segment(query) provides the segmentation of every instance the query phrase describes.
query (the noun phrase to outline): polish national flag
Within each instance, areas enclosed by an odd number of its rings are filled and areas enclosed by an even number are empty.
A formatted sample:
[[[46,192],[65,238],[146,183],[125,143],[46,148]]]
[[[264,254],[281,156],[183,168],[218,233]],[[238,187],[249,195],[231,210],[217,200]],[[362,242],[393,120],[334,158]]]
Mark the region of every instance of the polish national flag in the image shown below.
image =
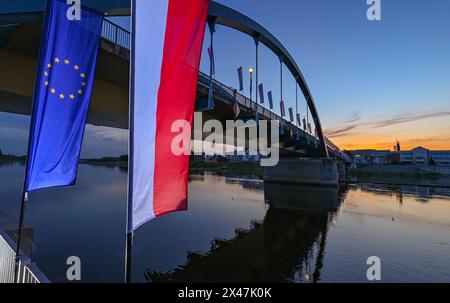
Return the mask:
[[[187,187],[189,164],[189,155],[175,155],[171,150],[172,141],[179,131],[172,132],[172,123],[179,120],[188,121],[192,126],[200,59],[209,4],[209,0],[132,0],[132,36],[130,99],[130,142],[128,216],[128,231],[131,232],[149,220],[167,213],[187,209]]]

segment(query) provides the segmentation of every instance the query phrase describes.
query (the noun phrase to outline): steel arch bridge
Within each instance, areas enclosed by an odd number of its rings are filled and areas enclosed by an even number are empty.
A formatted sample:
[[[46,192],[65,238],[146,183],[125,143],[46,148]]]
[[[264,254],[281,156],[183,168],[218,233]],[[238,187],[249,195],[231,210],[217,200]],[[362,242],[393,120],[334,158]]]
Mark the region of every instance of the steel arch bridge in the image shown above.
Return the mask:
[[[285,65],[291,73],[301,90],[306,101],[314,123],[318,138],[318,156],[325,158],[329,158],[329,150],[333,151],[333,156],[339,156],[345,160],[345,155],[333,144],[324,136],[318,112],[310,90],[304,77],[300,69],[291,55],[278,39],[262,26],[250,18],[230,8],[216,2],[212,1],[209,10],[208,23],[212,36],[216,24],[218,24],[234,29],[248,35],[254,39],[256,47],[258,47],[259,41],[272,51],[280,60],[280,66]],[[0,9],[0,48],[2,44],[2,38],[9,29],[9,28],[22,23],[39,22],[42,20],[45,0],[26,0],[12,2],[5,0],[1,0]],[[104,12],[110,16],[125,16],[130,15],[130,0],[84,0],[82,4],[95,8]]]

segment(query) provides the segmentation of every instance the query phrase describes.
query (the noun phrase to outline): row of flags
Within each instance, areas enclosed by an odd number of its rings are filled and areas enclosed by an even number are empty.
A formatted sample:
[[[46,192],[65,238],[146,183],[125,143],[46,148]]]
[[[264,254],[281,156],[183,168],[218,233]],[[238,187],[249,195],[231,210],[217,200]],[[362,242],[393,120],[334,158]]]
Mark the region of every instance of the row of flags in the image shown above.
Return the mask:
[[[187,121],[192,125],[195,103],[196,88],[204,33],[210,0],[132,0],[132,42],[131,55],[129,148],[127,233],[131,233],[144,223],[154,218],[168,213],[187,209],[187,186],[189,166],[189,155],[175,155],[171,150],[171,143],[176,133],[172,133],[172,122],[180,120]],[[26,201],[27,193],[40,189],[75,184],[81,148],[94,81],[104,14],[82,5],[80,20],[68,20],[66,13],[68,6],[65,0],[48,0],[47,4],[33,99],[27,161],[22,204]],[[241,92],[243,89],[242,66],[238,71]],[[261,83],[259,89],[261,103],[264,103],[264,89]],[[233,106],[234,115],[239,117],[240,109],[237,103]],[[269,107],[273,109],[272,93],[268,92]],[[281,113],[285,116],[284,104],[281,100]],[[209,49],[209,56],[214,62],[214,53]],[[293,122],[293,111],[289,108],[290,118]],[[19,225],[19,239],[21,229]]]
[[[263,84],[262,83],[258,85],[259,99],[259,104],[265,104],[265,97]],[[244,91],[243,84],[243,68],[239,67],[237,70],[239,83],[239,91]],[[270,109],[273,110],[274,108],[272,91],[268,91],[267,95]],[[280,113],[283,118],[286,116],[285,104],[284,101],[280,101]],[[233,111],[235,115],[235,118],[237,118],[239,111],[239,105],[236,100],[233,107]],[[289,120],[292,124],[294,121],[294,117],[293,108],[291,107],[288,109],[289,113]],[[297,115],[297,125],[302,126],[298,112]],[[210,60],[215,60],[211,55],[210,49],[207,50],[210,55]],[[305,126],[302,128],[306,131],[312,127]],[[214,61],[211,61],[212,66],[214,67]],[[311,133],[311,130],[308,131]]]
[[[189,164],[189,155],[175,155],[171,150],[171,142],[176,134],[171,129],[173,121],[182,120],[187,121],[192,125],[202,44],[210,0],[132,0],[132,34],[130,92],[129,157],[127,234],[132,234],[139,226],[158,216],[187,208],[187,191]],[[104,14],[82,5],[80,20],[68,20],[66,13],[69,5],[63,0],[47,0],[33,100],[25,180],[24,184],[16,255],[18,260],[23,216],[29,192],[50,187],[75,185],[78,165],[94,80]]]

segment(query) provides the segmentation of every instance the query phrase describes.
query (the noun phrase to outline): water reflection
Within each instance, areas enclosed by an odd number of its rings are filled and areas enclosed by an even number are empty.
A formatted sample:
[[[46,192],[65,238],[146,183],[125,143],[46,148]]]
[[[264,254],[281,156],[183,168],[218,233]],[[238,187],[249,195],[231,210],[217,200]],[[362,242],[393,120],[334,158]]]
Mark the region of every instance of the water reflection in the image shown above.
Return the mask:
[[[352,185],[352,187],[372,193],[376,195],[384,195],[389,196],[396,195],[399,202],[402,203],[404,195],[408,196],[415,197],[417,201],[427,202],[432,199],[436,197],[450,197],[450,187],[434,187],[424,186],[402,185],[375,184],[372,183],[364,183],[356,185]]]
[[[450,188],[415,186],[397,186],[368,183],[347,185],[336,188],[265,184],[256,175],[196,171],[189,176],[189,210],[164,216],[145,225],[136,232],[133,254],[133,282],[349,282],[366,282],[366,257],[376,255],[383,259],[383,281],[424,282],[450,282],[450,262],[448,255],[450,244]],[[115,167],[80,165],[77,186],[52,189],[32,193],[25,222],[29,235],[24,248],[52,281],[65,282],[67,256],[81,256],[83,264],[83,282],[123,282],[123,268],[126,195],[126,167]],[[14,234],[23,179],[24,166],[17,164],[0,167],[0,227]]]
[[[325,251],[328,228],[329,223],[333,220],[345,193],[345,189],[340,191],[336,188],[312,187],[272,184],[263,184],[264,195],[268,208],[267,212],[262,222],[253,221],[251,229],[247,230],[236,229],[234,238],[230,240],[218,239],[214,240],[210,250],[205,253],[188,253],[186,264],[168,273],[150,272],[146,274],[148,281],[161,282],[278,282],[305,280],[319,281]],[[250,183],[261,185],[261,182],[242,181],[242,185],[247,188]]]

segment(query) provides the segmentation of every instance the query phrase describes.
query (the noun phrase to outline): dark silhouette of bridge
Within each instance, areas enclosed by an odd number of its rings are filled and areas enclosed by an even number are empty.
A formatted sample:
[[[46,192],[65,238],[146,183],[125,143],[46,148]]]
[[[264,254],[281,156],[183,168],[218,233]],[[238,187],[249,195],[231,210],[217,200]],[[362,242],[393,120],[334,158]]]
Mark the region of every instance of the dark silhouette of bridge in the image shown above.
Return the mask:
[[[234,239],[213,239],[210,251],[198,253],[194,252],[188,253],[186,263],[169,272],[158,272],[150,271],[143,273],[149,282],[197,282],[201,283],[222,282],[291,282],[298,281],[319,282],[321,278],[321,271],[326,250],[326,244],[329,225],[333,220],[346,194],[346,188],[327,188],[309,187],[275,184],[264,184],[264,198],[269,207],[265,217],[262,222],[253,221],[249,230],[236,229]]]
[[[296,62],[280,41],[262,26],[248,17],[232,9],[212,1],[209,11],[208,24],[211,36],[211,48],[213,48],[213,39],[216,25],[218,24],[232,28],[250,36],[254,39],[256,50],[256,66],[258,67],[258,46],[261,43],[268,47],[280,60],[280,69],[286,66],[293,76],[303,94],[312,117],[315,131],[311,134],[306,127],[282,117],[242,95],[208,75],[200,73],[197,100],[197,109],[203,111],[207,118],[217,118],[221,120],[233,119],[232,105],[236,100],[240,106],[243,120],[257,116],[262,120],[278,120],[281,126],[280,139],[281,157],[305,157],[326,158],[330,156],[348,162],[348,157],[336,146],[324,136],[318,112],[310,90]],[[103,37],[96,75],[96,83],[88,122],[97,125],[126,128],[128,124],[128,95],[123,92],[128,89],[128,76],[130,32],[106,20],[102,32]],[[22,1],[18,3],[14,3],[0,9],[0,49],[7,53],[2,62],[0,53],[0,63],[5,62],[5,67],[9,70],[15,68],[11,53],[35,60],[38,52],[43,14],[43,1]],[[32,84],[34,80],[33,68],[36,62],[31,62],[23,71],[18,68],[21,64],[16,65],[18,71],[9,76],[17,77],[0,86],[0,111],[29,115],[31,106]],[[129,15],[130,0],[111,0],[107,1],[85,0],[83,4],[103,11],[111,15]],[[214,108],[205,108],[205,101],[211,91],[214,101]],[[111,84],[118,87],[121,92],[112,97],[113,90],[108,94],[107,90]],[[19,89],[13,86],[20,86],[15,81],[25,82],[27,88]],[[282,79],[280,79],[281,91],[280,99],[283,100],[282,89]],[[258,84],[258,68],[256,69],[256,87]],[[258,89],[256,89],[256,100],[258,100]],[[118,100],[121,94],[122,100]]]

